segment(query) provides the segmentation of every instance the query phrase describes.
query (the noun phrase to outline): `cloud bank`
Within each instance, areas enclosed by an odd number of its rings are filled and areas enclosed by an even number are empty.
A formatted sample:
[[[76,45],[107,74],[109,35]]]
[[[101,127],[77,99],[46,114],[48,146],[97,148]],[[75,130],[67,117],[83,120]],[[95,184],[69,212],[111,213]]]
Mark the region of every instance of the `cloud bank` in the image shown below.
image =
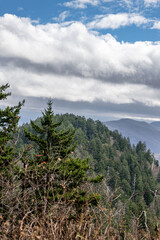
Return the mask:
[[[90,103],[101,102],[105,104],[137,104],[137,102],[148,107],[153,107],[160,106],[160,97],[159,93],[160,85],[160,42],[153,43],[149,42],[122,43],[117,41],[114,37],[109,34],[101,36],[89,31],[84,24],[77,22],[66,24],[62,23],[56,24],[36,25],[28,18],[18,18],[17,16],[7,14],[0,18],[0,78],[2,83],[9,82],[11,85],[11,90],[14,95],[20,95],[24,97],[52,97],[60,100],[72,102],[86,102]]]

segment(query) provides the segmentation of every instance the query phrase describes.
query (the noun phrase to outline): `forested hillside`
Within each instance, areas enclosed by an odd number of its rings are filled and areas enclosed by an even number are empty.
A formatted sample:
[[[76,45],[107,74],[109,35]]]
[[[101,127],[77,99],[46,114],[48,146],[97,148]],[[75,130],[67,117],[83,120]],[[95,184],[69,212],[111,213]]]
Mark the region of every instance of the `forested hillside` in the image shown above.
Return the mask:
[[[112,132],[103,124],[99,121],[95,121],[71,114],[59,115],[55,116],[52,107],[52,101],[50,100],[41,117],[36,120],[22,126],[18,128],[18,123],[20,116],[20,110],[24,103],[24,101],[13,107],[0,110],[0,209],[1,213],[0,218],[0,239],[52,239],[57,240],[86,239],[90,240],[143,239],[159,239],[160,234],[159,227],[160,207],[159,209],[160,173],[158,163],[154,158],[151,152],[147,150],[145,145],[141,141],[135,146],[131,145],[129,139],[124,138],[116,131]],[[9,85],[7,84],[0,87],[0,100],[6,99],[10,94],[5,92]]]
[[[110,130],[115,131],[113,130],[118,130],[123,136],[128,137],[129,137],[132,144],[137,144],[140,140],[146,143],[147,146],[153,153],[158,154],[159,154],[160,150],[159,151],[160,139],[159,122],[155,122],[149,123],[143,121],[139,121],[131,119],[121,119],[119,120],[105,122],[105,124]]]
[[[99,121],[95,121],[71,114],[67,114],[63,115],[55,115],[55,121],[63,121],[60,129],[76,129],[74,141],[77,145],[77,148],[74,154],[75,157],[86,158],[88,155],[90,159],[89,163],[95,173],[104,176],[106,184],[110,187],[111,191],[116,191],[117,196],[119,196],[118,201],[126,202],[131,197],[130,201],[127,205],[127,217],[130,217],[133,213],[138,215],[143,209],[147,209],[153,201],[157,190],[157,179],[159,176],[158,172],[159,170],[158,163],[154,158],[150,150],[147,150],[144,143],[140,142],[135,146],[131,145],[129,140],[121,136],[117,131],[111,132],[105,125]],[[25,136],[22,128],[25,128],[30,132],[34,132],[30,124],[26,124],[20,128],[20,131],[18,149],[22,147],[25,144],[32,144]],[[35,121],[35,123],[40,125],[40,118]],[[34,150],[31,154],[36,154],[36,144]],[[157,213],[159,216],[159,209],[157,205],[156,208]],[[155,173],[153,177],[153,172]]]

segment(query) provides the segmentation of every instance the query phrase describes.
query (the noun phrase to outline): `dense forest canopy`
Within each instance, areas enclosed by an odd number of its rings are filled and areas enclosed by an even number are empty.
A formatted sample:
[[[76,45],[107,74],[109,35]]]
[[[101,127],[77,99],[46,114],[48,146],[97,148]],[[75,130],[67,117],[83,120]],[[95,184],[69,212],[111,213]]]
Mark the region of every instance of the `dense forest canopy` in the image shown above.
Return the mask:
[[[147,239],[151,239],[151,235],[156,236],[158,229],[158,218],[160,217],[159,200],[159,195],[160,173],[158,163],[152,154],[141,141],[135,146],[130,144],[130,140],[124,137],[116,131],[112,132],[105,125],[99,121],[95,121],[71,114],[55,115],[52,106],[52,101],[49,99],[47,107],[42,114],[42,117],[36,120],[18,127],[19,115],[20,110],[24,102],[18,104],[17,106],[0,110],[0,141],[1,145],[0,152],[0,208],[2,213],[1,220],[2,228],[0,234],[12,239],[16,231],[17,236],[21,237],[19,230],[23,225],[27,235],[28,233],[28,224],[32,223],[33,227],[39,225],[43,230],[47,232],[55,226],[62,227],[61,231],[56,233],[59,237],[61,232],[61,240],[73,235],[65,230],[69,223],[75,230],[80,223],[87,224],[95,228],[88,228],[86,235],[90,233],[92,237],[86,239],[110,239],[111,236],[127,236],[136,234],[137,239],[141,239],[142,231],[146,232]],[[6,99],[10,94],[5,92],[9,85],[3,85],[0,89],[0,100]],[[74,236],[68,238],[69,239],[81,238],[84,233],[82,227],[80,233],[74,232]],[[5,225],[7,221],[11,227],[5,233]],[[49,227],[39,223],[47,221]],[[62,224],[61,216],[65,213],[65,217]],[[98,230],[99,238],[96,237],[95,232]],[[34,222],[33,219],[39,219]],[[49,237],[45,239],[54,239]],[[16,223],[19,228],[15,227]]]
[[[75,155],[78,155],[79,157],[90,156],[90,162],[95,173],[104,175],[106,179],[107,184],[111,187],[112,190],[116,188],[120,188],[122,192],[122,198],[126,199],[134,192],[137,197],[133,200],[139,202],[139,196],[141,196],[143,201],[142,201],[144,205],[148,205],[152,202],[154,195],[153,193],[156,189],[156,180],[153,176],[151,169],[151,164],[158,166],[158,162],[154,158],[154,157],[150,151],[146,149],[145,143],[140,142],[135,146],[131,146],[129,139],[124,138],[116,131],[113,132],[108,130],[108,129],[104,124],[99,121],[94,121],[91,119],[85,119],[84,117],[76,116],[72,114],[67,114],[63,115],[56,115],[55,117],[56,121],[63,121],[61,128],[68,129],[76,129],[74,137],[74,141],[77,145],[77,149]],[[35,131],[32,129],[30,124],[26,124],[20,128],[20,140],[21,144],[25,144],[29,143],[25,136],[23,132],[23,127],[27,128],[31,132]],[[38,124],[40,124],[41,119],[40,118],[35,121]]]

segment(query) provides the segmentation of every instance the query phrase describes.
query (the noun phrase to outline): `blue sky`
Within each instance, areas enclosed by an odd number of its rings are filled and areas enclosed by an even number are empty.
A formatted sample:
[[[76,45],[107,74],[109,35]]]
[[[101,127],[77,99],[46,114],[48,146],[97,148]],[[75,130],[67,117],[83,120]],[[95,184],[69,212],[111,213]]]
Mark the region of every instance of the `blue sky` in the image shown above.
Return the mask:
[[[38,116],[45,105],[48,98],[51,97],[55,99],[55,112],[72,112],[76,114],[87,116],[102,120],[116,119],[126,117],[137,119],[143,119],[147,121],[160,120],[160,96],[159,92],[160,88],[160,12],[160,0],[75,0],[71,1],[53,0],[0,0],[0,81],[3,83],[9,82],[11,86],[12,96],[5,104],[13,104],[24,97],[27,101],[22,112],[23,116],[22,121],[26,121],[30,118]]]
[[[95,20],[97,16],[106,16],[111,14],[115,15],[119,13],[136,14],[145,18],[150,22],[138,26],[134,24],[127,25],[123,26],[123,25],[115,29],[111,28],[95,29],[101,34],[110,33],[114,36],[120,41],[127,41],[131,42],[138,41],[159,41],[160,34],[158,29],[151,29],[156,21],[160,21],[160,1],[156,0],[142,1],[144,0],[113,0],[108,1],[98,0],[93,1],[87,0],[77,0],[72,1],[52,0],[27,0],[29,1],[21,0],[0,0],[0,7],[1,5],[0,13],[2,17],[5,13],[14,14],[20,17],[28,17],[33,20],[37,20],[40,24],[44,24],[67,20],[68,21],[78,21],[82,22],[86,24]]]
[[[120,41],[127,41],[131,42],[140,41],[159,41],[160,33],[158,28],[151,29],[156,21],[160,21],[160,0],[150,0],[146,1],[140,0],[102,0],[75,0],[71,1],[59,0],[27,0],[0,0],[0,7],[1,5],[0,13],[2,17],[5,13],[14,14],[20,17],[28,17],[33,20],[37,21],[41,24],[53,23],[58,21],[61,22],[65,20],[68,21],[78,21],[82,22],[86,24],[95,20],[99,16],[103,17],[111,14],[115,15],[120,13],[133,14],[139,15],[149,21],[148,23],[140,24],[140,26],[137,24],[121,25],[115,29],[111,27],[99,29],[95,28],[100,34],[110,33],[114,36]]]

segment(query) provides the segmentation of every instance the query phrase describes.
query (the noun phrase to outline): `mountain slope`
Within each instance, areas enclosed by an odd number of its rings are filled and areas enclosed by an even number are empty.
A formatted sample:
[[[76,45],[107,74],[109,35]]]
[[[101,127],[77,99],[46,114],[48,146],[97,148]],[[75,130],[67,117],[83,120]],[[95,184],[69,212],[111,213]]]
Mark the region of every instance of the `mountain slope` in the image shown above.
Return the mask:
[[[122,120],[105,122],[105,125],[111,130],[118,130],[123,136],[128,137],[129,137],[132,144],[136,144],[140,141],[145,142],[148,148],[154,153],[160,153],[160,122],[154,122],[150,124],[145,122],[132,120],[130,119],[120,119]]]
[[[154,126],[156,129],[160,131],[160,121],[155,121],[157,122],[152,122],[150,125]]]
[[[71,129],[76,128],[75,138],[74,139],[77,144],[77,149],[75,153],[74,152],[75,157],[85,158],[85,157],[89,156],[90,160],[90,164],[92,168],[96,174],[103,174],[106,180],[107,185],[113,190],[118,189],[120,196],[121,201],[124,201],[130,197],[133,192],[135,192],[137,197],[133,198],[133,202],[139,205],[139,199],[141,199],[141,207],[148,205],[152,202],[153,198],[151,191],[154,192],[156,185],[156,183],[151,170],[151,166],[154,160],[152,154],[147,150],[145,145],[140,141],[135,147],[131,147],[130,141],[123,137],[117,132],[113,132],[109,130],[106,126],[99,121],[94,121],[91,119],[86,119],[82,117],[76,116],[72,114],[66,114],[64,115],[55,115],[55,121],[63,121],[62,128],[66,129],[69,128]],[[18,149],[20,149],[22,145],[31,143],[24,137],[23,129],[21,127],[21,131],[19,136],[21,141],[19,143]],[[34,156],[37,154],[38,150],[35,145],[34,150],[30,156]],[[24,127],[28,129],[31,133],[32,131],[30,124],[26,124]],[[37,118],[37,125],[39,120]],[[136,207],[134,210],[136,211]]]

